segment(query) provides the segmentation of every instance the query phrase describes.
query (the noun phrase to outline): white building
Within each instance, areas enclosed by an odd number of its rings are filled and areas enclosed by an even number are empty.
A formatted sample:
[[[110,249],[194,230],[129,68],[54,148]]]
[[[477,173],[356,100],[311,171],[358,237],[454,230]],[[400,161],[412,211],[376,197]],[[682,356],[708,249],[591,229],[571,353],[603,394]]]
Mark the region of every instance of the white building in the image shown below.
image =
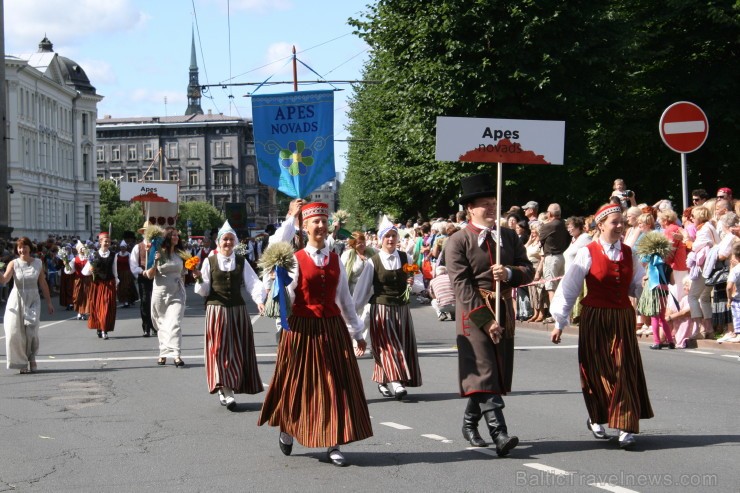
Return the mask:
[[[50,235],[90,237],[98,234],[100,213],[95,159],[97,103],[104,98],[97,94],[83,70],[77,63],[54,52],[52,43],[46,37],[40,42],[38,53],[5,57],[8,153],[9,224],[13,237],[27,236],[33,240],[44,240]]]

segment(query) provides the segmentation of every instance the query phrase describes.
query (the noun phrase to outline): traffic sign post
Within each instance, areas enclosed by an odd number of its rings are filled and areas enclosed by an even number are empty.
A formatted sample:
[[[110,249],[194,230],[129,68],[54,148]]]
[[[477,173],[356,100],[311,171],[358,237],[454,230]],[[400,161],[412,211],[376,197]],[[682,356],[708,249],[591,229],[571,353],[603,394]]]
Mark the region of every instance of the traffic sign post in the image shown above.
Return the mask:
[[[681,101],[670,105],[662,114],[659,124],[659,133],[664,143],[672,150],[681,154],[682,182],[682,198],[684,211],[688,206],[688,200],[687,165],[686,154],[698,150],[704,143],[708,135],[708,120],[706,115],[700,107],[691,102]]]

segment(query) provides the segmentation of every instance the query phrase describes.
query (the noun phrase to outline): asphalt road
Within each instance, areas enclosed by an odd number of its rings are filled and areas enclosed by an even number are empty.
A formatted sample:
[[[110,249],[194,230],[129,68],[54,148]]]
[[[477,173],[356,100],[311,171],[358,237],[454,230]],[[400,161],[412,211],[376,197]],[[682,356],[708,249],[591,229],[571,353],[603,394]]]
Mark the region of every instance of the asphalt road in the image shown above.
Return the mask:
[[[203,303],[191,290],[184,324],[183,355],[187,367],[157,366],[157,338],[142,338],[137,308],[119,309],[115,333],[105,342],[65,311],[42,315],[39,372],[27,376],[5,368],[4,343],[0,357],[0,491],[98,492],[295,491],[523,491],[740,491],[740,394],[738,353],[724,350],[651,351],[640,345],[655,417],[644,422],[634,451],[621,451],[614,442],[595,440],[585,426],[586,414],[579,386],[575,335],[567,332],[561,345],[551,345],[547,332],[519,327],[513,393],[505,398],[509,430],[522,441],[508,458],[497,458],[493,449],[471,449],[460,433],[463,402],[457,392],[457,363],[453,322],[438,322],[430,306],[412,306],[424,383],[401,402],[381,397],[371,379],[372,361],[367,355],[359,361],[372,418],[374,437],[342,448],[352,466],[340,469],[324,462],[325,450],[294,446],[293,455],[285,458],[278,449],[276,429],[255,424],[264,395],[237,395],[238,407],[230,413],[207,391],[203,365]],[[260,374],[266,385],[271,381],[276,351],[273,320],[254,317],[254,323]]]

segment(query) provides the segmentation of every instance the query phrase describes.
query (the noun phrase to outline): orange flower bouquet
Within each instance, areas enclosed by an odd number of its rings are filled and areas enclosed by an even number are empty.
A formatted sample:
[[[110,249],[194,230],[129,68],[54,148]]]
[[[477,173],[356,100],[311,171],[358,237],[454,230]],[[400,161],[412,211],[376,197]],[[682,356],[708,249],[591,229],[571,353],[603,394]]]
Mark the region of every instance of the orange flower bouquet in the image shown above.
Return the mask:
[[[196,256],[192,256],[186,260],[184,264],[186,269],[190,271],[194,270],[198,265],[200,263],[200,259]]]
[[[413,279],[414,275],[418,274],[420,271],[419,266],[415,263],[407,263],[402,266],[403,273],[406,273],[409,279]],[[407,285],[406,289],[403,295],[404,302],[408,304],[410,299],[411,289],[411,285]]]

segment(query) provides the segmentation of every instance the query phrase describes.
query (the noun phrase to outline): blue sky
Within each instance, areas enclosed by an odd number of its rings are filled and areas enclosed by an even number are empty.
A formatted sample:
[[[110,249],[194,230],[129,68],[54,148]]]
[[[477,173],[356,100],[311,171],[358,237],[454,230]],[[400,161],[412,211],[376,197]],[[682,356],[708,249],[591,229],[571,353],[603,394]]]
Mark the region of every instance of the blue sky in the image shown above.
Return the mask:
[[[292,80],[291,49],[295,44],[298,58],[328,80],[359,80],[369,53],[367,45],[352,33],[346,19],[361,17],[371,0],[5,0],[5,42],[7,55],[37,52],[39,41],[46,35],[54,45],[54,51],[79,63],[104,99],[98,106],[99,117],[156,116],[183,114],[187,105],[186,97],[192,28],[196,29],[196,49],[201,84],[220,84],[226,82],[260,82],[271,76],[274,81]],[[214,87],[202,101],[202,109],[234,116],[251,117],[250,99],[243,96],[255,89],[252,85],[229,88]],[[347,99],[352,95],[351,85],[336,85],[344,91],[335,92],[335,139],[347,139],[346,122]],[[337,172],[345,168],[346,143],[336,142],[335,147]],[[292,92],[292,85],[262,87],[258,93]],[[317,76],[299,64],[298,80],[316,80]],[[298,89],[331,89],[329,85],[307,85]]]

